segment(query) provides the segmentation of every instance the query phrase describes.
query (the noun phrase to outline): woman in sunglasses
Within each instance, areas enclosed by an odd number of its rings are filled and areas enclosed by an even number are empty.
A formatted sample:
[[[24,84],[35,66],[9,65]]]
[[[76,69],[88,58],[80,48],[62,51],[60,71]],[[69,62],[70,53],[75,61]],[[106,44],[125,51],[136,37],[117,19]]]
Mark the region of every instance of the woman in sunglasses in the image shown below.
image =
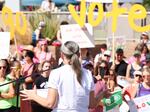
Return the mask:
[[[142,74],[143,78],[143,82],[137,92],[137,96],[139,97],[147,95],[150,95],[150,68],[148,67],[144,68],[143,69]]]
[[[52,54],[50,51],[49,53],[47,40],[42,40],[38,43],[40,43],[40,48],[41,48],[39,52],[37,53],[36,54],[37,59],[38,57],[39,63],[41,63],[45,61],[45,60],[50,61],[54,60],[53,59]]]
[[[6,76],[7,80],[11,81],[19,79],[21,76],[21,65],[19,61],[15,60],[16,61],[12,61],[10,64],[10,74],[9,74]],[[20,103],[19,90],[21,86],[21,81],[17,80],[19,81],[16,81],[12,84],[14,84],[15,92],[15,96],[12,100],[12,104],[15,112],[18,112],[20,109]]]
[[[132,74],[134,74],[134,79],[132,80],[134,80],[132,84],[124,88],[125,93],[128,93],[128,96],[132,99],[138,96],[138,93],[139,89],[141,86],[143,80],[142,76],[142,72],[140,71],[136,71]]]
[[[134,75],[135,77],[134,72],[137,71],[141,71],[142,69],[142,64],[140,60],[141,56],[141,52],[137,50],[136,50],[133,55],[135,59],[135,61],[127,66],[126,77],[127,80],[132,84],[134,81]]]
[[[13,85],[13,83],[9,83],[11,84],[8,84],[4,86],[0,86],[0,112],[11,112],[13,111],[11,99],[12,98],[14,97],[15,91]],[[6,79],[6,73],[7,65],[5,60],[0,60],[0,85],[10,82]]]

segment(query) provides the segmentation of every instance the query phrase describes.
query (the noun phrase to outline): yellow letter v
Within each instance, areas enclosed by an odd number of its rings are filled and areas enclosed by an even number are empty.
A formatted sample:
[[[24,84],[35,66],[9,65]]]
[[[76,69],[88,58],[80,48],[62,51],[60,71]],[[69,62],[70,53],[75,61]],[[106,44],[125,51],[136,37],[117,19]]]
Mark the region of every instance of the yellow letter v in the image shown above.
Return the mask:
[[[68,8],[72,16],[77,23],[82,27],[84,26],[86,14],[86,7],[85,0],[82,0],[81,2],[81,6],[79,7],[81,7],[79,16],[78,14],[77,14],[73,5],[69,4]]]

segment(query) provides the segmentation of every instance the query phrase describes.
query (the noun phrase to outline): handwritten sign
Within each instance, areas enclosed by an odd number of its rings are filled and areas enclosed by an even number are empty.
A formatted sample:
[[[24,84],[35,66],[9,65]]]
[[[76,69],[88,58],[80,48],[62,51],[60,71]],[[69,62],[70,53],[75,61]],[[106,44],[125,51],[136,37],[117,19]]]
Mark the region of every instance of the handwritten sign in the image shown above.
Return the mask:
[[[48,93],[48,89],[37,89],[37,95],[43,97],[43,98],[47,98]]]
[[[133,5],[129,11],[129,13],[127,10],[127,8],[121,8],[118,6],[118,2],[115,0],[113,0],[112,6],[112,10],[111,12],[107,12],[106,15],[107,18],[111,17],[112,19],[112,32],[115,32],[117,27],[117,20],[119,15],[126,13],[128,13],[128,19],[129,24],[132,29],[138,32],[140,32],[149,31],[150,29],[150,25],[144,26],[139,26],[135,24],[135,20],[138,19],[142,19],[146,17],[147,13],[145,8],[141,5],[137,4]],[[88,15],[88,21],[92,26],[96,26],[100,24],[102,21],[104,16],[103,5],[100,3],[91,3],[88,9],[89,11],[87,15]],[[81,1],[81,5],[80,14],[78,14],[75,10],[74,5],[70,4],[69,4],[68,8],[72,16],[77,23],[82,27],[83,27],[85,23],[86,13],[86,5],[85,1],[87,0],[83,0]],[[97,19],[94,20],[93,17],[94,14],[93,13],[95,9],[96,5],[98,9],[98,14]]]
[[[105,99],[107,98],[103,98],[103,100],[102,101],[105,107],[106,112],[107,111],[111,110],[117,106],[118,105],[122,104],[122,98],[121,91],[115,91],[110,97],[110,98]]]
[[[149,112],[150,110],[150,95],[145,95],[147,96],[144,96],[133,99],[133,101],[129,101],[129,103],[128,103],[130,107],[130,111],[133,112]]]
[[[120,48],[124,49],[126,43],[126,39],[125,36],[116,36],[114,37],[115,41],[115,46],[116,48]],[[108,49],[112,50],[111,47],[112,49],[113,37],[108,37],[107,40]]]
[[[0,52],[1,50],[0,55],[0,59],[7,59],[9,55],[10,43],[10,33],[8,32],[0,32]]]
[[[93,29],[91,25],[89,24],[85,24],[85,26],[81,28],[78,24],[71,24],[69,25],[62,25],[60,26],[62,38],[62,42],[65,43],[67,41],[73,41],[77,43],[78,43],[79,47],[82,48],[88,48],[95,47],[94,42],[93,33]]]

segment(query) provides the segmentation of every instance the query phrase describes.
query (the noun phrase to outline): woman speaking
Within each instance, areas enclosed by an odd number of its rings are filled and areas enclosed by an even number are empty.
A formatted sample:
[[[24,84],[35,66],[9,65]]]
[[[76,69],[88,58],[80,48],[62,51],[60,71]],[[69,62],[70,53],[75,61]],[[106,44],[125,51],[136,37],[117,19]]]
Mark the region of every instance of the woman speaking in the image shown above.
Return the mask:
[[[91,72],[81,67],[81,65],[79,59],[79,47],[76,43],[71,41],[67,41],[66,43],[61,46],[61,56],[63,60],[64,66],[61,67],[56,69],[52,70],[49,77],[48,86],[48,93],[47,98],[43,98],[37,95],[36,92],[36,88],[32,91],[26,90],[22,92],[22,96],[24,97],[24,100],[33,100],[45,107],[47,107],[53,109],[53,112],[88,112],[88,108],[91,108],[96,106],[101,100],[105,95],[109,95],[109,90],[104,91],[99,93],[98,96],[94,96],[94,85],[93,78]]]

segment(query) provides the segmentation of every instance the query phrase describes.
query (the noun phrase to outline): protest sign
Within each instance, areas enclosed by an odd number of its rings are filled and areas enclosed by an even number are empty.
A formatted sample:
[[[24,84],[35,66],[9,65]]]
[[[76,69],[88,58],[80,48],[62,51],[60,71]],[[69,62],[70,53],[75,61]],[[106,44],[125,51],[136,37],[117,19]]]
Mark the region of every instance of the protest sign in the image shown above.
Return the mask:
[[[85,26],[81,28],[80,25],[76,24],[71,24],[69,25],[61,25],[60,27],[62,38],[62,42],[65,43],[67,41],[73,41],[77,43],[78,43],[79,47],[82,48],[88,48],[95,47],[94,43],[93,32],[93,27],[89,24],[85,24]]]
[[[7,59],[9,55],[10,43],[10,33],[8,32],[0,32],[0,52],[1,50],[0,55],[0,59]]]
[[[86,17],[88,21],[92,26],[96,26],[98,25],[102,22],[104,15],[108,18],[112,17],[112,30],[113,34],[115,31],[116,33],[117,25],[118,16],[125,13],[128,13],[128,21],[131,28],[136,31],[139,32],[149,31],[150,25],[142,26],[143,27],[136,25],[135,20],[137,19],[141,19],[145,18],[147,13],[145,8],[141,5],[137,4],[134,5],[129,9],[121,7],[121,9],[119,6],[117,0],[113,0],[112,7],[112,11],[108,12],[105,15],[103,9],[103,5],[100,3],[91,3],[88,8],[88,14],[86,14],[87,7],[86,6],[86,0],[82,0],[81,2],[80,9],[80,15],[79,13],[75,11],[74,5],[70,4],[69,4],[68,8],[71,14],[74,19],[79,25],[83,27],[85,24],[85,19]],[[98,16],[96,20],[93,20],[93,13],[96,6],[98,7]],[[128,9],[129,11],[129,12],[127,11]],[[86,16],[87,15],[89,16]]]
[[[115,48],[120,48],[124,49],[126,43],[126,39],[125,36],[114,36],[115,46]],[[107,43],[108,49],[113,50],[111,49],[113,45],[112,46],[113,42],[113,37],[108,37],[107,39]]]
[[[113,109],[117,106],[121,104],[122,104],[122,98],[121,91],[117,91],[115,92],[111,95],[109,99],[103,98],[103,100],[102,101],[105,107],[106,111],[112,110]]]
[[[43,98],[47,98],[48,90],[49,89],[37,89],[37,95],[43,97]]]
[[[150,110],[150,95],[144,95],[146,96],[139,97],[132,100],[128,102],[129,108],[130,106],[130,111],[133,112],[149,112]]]

